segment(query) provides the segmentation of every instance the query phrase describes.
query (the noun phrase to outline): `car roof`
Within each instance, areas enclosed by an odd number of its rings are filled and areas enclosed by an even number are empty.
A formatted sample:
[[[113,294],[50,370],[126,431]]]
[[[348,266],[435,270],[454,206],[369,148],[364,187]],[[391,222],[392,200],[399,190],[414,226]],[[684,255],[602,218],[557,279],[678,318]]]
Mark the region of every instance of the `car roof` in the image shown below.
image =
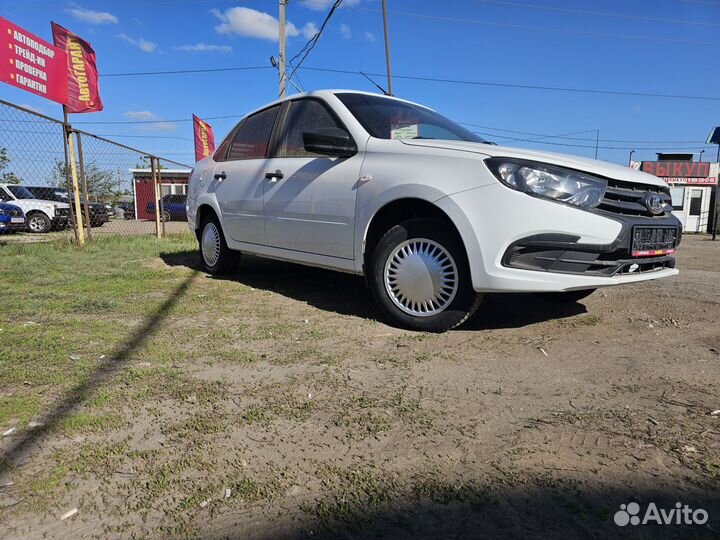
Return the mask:
[[[246,117],[275,105],[305,97],[314,97],[325,98],[339,94],[347,94],[345,93],[371,96],[383,98],[417,106],[432,110],[432,109],[424,105],[408,100],[375,92],[371,92],[358,90],[344,89],[325,89],[323,90],[317,90],[293,94],[266,104],[252,111],[245,115]]]

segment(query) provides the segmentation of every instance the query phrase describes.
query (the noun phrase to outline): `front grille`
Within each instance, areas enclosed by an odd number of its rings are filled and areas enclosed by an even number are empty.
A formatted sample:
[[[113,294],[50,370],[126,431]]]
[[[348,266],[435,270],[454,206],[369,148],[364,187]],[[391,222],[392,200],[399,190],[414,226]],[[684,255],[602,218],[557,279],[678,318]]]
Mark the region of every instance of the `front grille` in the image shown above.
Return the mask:
[[[23,214],[22,210],[18,209],[13,209],[15,210],[11,210],[8,212],[10,217],[24,217]]]
[[[624,215],[654,217],[665,217],[670,213],[672,209],[670,192],[668,188],[661,186],[654,186],[642,184],[636,184],[613,180],[608,180],[608,185],[603,200],[597,208],[601,210]],[[665,210],[660,214],[653,214],[644,203],[645,199],[650,194],[660,195],[665,204]]]
[[[69,209],[67,208],[56,208],[55,212],[55,216],[58,217],[68,217],[69,215]]]

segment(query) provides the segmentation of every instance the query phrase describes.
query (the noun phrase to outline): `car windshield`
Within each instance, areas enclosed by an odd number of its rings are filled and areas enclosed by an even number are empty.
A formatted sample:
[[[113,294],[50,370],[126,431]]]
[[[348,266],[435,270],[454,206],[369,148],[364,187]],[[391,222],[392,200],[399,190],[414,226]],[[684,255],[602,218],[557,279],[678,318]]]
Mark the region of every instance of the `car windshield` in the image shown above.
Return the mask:
[[[12,185],[7,187],[15,197],[19,199],[32,199],[36,197],[25,187],[17,185]]]
[[[385,139],[433,139],[454,140],[485,143],[486,141],[477,135],[437,113],[424,107],[395,99],[372,95],[351,93],[338,93],[336,95],[362,125],[373,137]]]

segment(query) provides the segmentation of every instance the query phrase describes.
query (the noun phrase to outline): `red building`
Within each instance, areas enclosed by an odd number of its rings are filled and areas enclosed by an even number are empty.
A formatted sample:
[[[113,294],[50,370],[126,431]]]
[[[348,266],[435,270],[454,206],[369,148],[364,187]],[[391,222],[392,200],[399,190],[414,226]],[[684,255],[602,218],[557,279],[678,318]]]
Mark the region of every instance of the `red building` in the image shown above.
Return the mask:
[[[147,212],[147,204],[153,201],[153,195],[154,191],[152,179],[152,172],[150,168],[144,169],[131,169],[133,180],[134,201],[136,212],[136,219],[143,220],[155,220],[155,214]],[[191,169],[160,169],[159,173],[160,177],[161,197],[168,194],[183,195],[187,194],[187,187]]]

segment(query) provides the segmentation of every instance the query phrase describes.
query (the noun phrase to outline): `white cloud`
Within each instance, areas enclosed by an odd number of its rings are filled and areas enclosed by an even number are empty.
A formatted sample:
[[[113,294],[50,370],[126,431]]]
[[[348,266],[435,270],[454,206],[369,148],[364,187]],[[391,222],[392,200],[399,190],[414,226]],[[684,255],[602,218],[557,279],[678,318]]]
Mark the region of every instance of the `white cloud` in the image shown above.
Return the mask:
[[[365,32],[364,35],[364,39],[369,42],[375,42],[376,40],[376,38],[374,34],[370,32]]]
[[[189,52],[209,52],[232,53],[232,47],[228,45],[222,45],[206,44],[202,42],[192,45],[184,45],[175,47],[175,50]]]
[[[279,24],[278,20],[270,14],[252,9],[243,7],[233,7],[222,12],[216,9],[210,11],[222,22],[214,28],[220,34],[236,34],[242,36],[277,41],[279,38],[278,34]],[[286,36],[293,37],[300,35],[300,31],[292,22],[286,22]]]
[[[160,117],[151,111],[146,110],[144,111],[126,111],[123,115],[132,121],[145,122],[149,123],[141,125],[140,129],[144,131],[157,132],[164,132],[175,131],[177,128],[177,124],[170,122],[163,121]]]
[[[339,30],[341,34],[344,39],[350,39],[352,36],[352,32],[351,28],[347,25],[346,24],[342,24],[339,26]]]
[[[118,24],[118,18],[114,15],[108,12],[90,10],[77,6],[66,9],[66,11],[78,20],[92,24]]]
[[[154,53],[157,49],[157,44],[142,38],[135,39],[130,37],[123,33],[117,36],[125,42],[137,47],[141,50],[148,53]]]
[[[314,22],[307,22],[303,27],[301,31],[303,36],[308,40],[315,36],[319,31],[319,29]]]
[[[146,110],[147,111],[126,111],[123,115],[131,120],[138,121],[156,121],[161,119],[154,113]]]
[[[325,11],[329,9],[334,4],[335,0],[301,0],[301,4],[305,7],[312,10],[319,11]],[[363,0],[344,0],[340,7],[352,7],[357,5]]]

